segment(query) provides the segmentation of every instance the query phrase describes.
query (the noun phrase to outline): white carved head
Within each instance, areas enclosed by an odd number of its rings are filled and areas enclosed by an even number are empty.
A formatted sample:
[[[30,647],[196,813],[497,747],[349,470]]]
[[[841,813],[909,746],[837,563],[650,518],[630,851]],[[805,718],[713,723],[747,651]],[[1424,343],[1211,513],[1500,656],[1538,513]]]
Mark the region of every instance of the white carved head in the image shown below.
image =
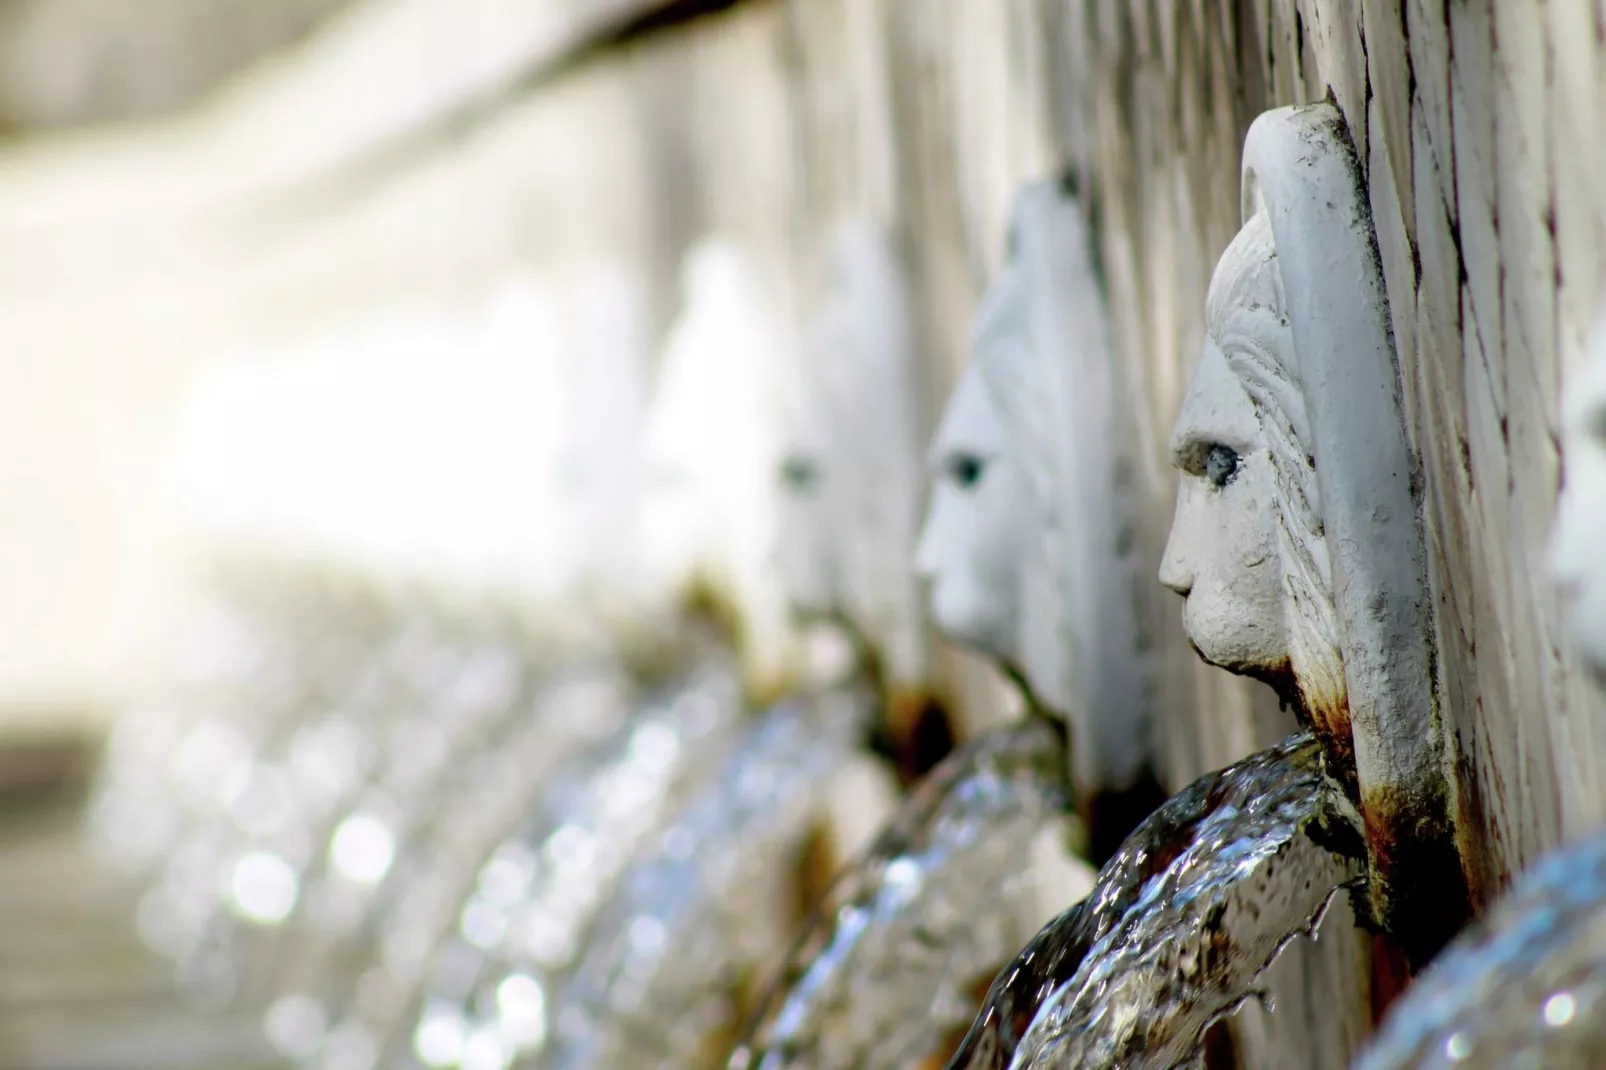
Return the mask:
[[[1138,611],[1140,571],[1129,491],[1131,467],[1120,422],[1114,357],[1088,229],[1076,198],[1056,182],[1028,186],[1017,195],[1011,223],[1009,263],[981,302],[973,334],[973,369],[992,400],[1003,435],[1002,449],[1016,530],[994,540],[1001,555],[988,580],[1013,583],[1013,594],[995,594],[991,605],[1013,617],[1014,640],[1002,643],[994,634],[987,648],[1019,669],[1039,703],[1070,719],[1075,783],[1085,791],[1129,787],[1148,757],[1150,686]]]
[[[1310,430],[1271,223],[1265,211],[1255,211],[1220,258],[1207,296],[1205,346],[1171,438],[1172,460],[1181,472],[1176,512],[1160,573],[1161,582],[1186,598],[1184,625],[1191,640],[1205,660],[1285,689],[1293,678],[1324,681],[1326,694],[1344,695],[1327,548],[1323,533]]]
[[[1013,666],[1019,666],[1021,562],[1032,532],[1033,501],[1025,475],[1014,453],[996,404],[974,363],[962,376],[950,399],[928,456],[931,484],[927,515],[916,558],[917,573],[928,584],[931,614],[943,633]]]
[[[1601,555],[1601,540],[1606,534],[1606,319],[1592,333],[1586,359],[1567,380],[1564,400],[1562,438],[1565,477],[1552,530],[1550,551],[1551,569],[1559,587],[1574,641],[1594,669],[1606,672],[1606,556]]]
[[[850,220],[832,233],[825,290],[806,363],[808,385],[778,470],[782,501],[781,559],[792,606],[805,614],[845,616],[877,649],[885,669],[897,683],[919,683],[924,677],[925,649],[917,585],[908,564],[918,517],[921,476],[916,349],[911,305],[900,258],[890,236],[871,224]]]
[[[688,252],[683,269],[683,307],[666,340],[654,390],[645,415],[643,490],[637,523],[641,564],[652,585],[664,591],[683,590],[695,582],[709,586],[737,612],[751,671],[771,681],[785,655],[785,612],[773,551],[778,506],[773,475],[780,455],[776,379],[785,362],[784,331],[764,261],[726,240],[710,237]]]
[[[1206,302],[1206,344],[1172,437],[1172,455],[1181,475],[1174,525],[1161,568],[1161,581],[1187,599],[1183,618],[1190,638],[1207,661],[1276,683],[1321,737],[1332,768],[1356,793],[1371,843],[1389,848],[1372,856],[1371,897],[1386,927],[1410,917],[1394,935],[1429,953],[1464,917],[1466,903],[1452,900],[1463,884],[1455,846],[1444,719],[1437,708],[1433,626],[1422,523],[1422,484],[1408,435],[1389,311],[1363,178],[1342,114],[1332,104],[1277,109],[1257,117],[1245,141],[1242,189],[1243,227],[1219,261]],[[1417,894],[1437,896],[1437,905],[1413,901]]]

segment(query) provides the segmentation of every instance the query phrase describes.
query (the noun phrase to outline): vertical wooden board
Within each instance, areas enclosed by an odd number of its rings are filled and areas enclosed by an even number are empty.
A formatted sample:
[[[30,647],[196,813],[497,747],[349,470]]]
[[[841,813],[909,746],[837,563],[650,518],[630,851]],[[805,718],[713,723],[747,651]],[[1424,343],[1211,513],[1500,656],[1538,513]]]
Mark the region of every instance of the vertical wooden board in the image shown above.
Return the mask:
[[[1523,817],[1513,868],[1526,864],[1557,843],[1559,832],[1557,778],[1560,768],[1551,746],[1548,717],[1563,713],[1549,662],[1556,625],[1543,559],[1557,483],[1556,418],[1555,262],[1550,187],[1551,156],[1547,134],[1547,53],[1542,10],[1501,5],[1496,11],[1494,88],[1500,254],[1508,464],[1508,546],[1504,555],[1512,616],[1509,627],[1516,670],[1515,705],[1507,713],[1514,722],[1522,765],[1518,777]]]
[[[1296,0],[1290,5],[1293,13],[1294,43],[1298,50],[1299,59],[1298,76],[1296,83],[1297,96],[1285,103],[1307,103],[1323,99],[1326,91],[1325,79],[1317,53],[1314,19],[1314,0]]]
[[[1601,211],[1606,189],[1600,178],[1606,157],[1602,144],[1603,120],[1594,99],[1601,49],[1592,12],[1580,3],[1552,3],[1547,5],[1549,74],[1552,105],[1546,112],[1552,156],[1558,298],[1558,349],[1564,370],[1582,359],[1585,338],[1599,307],[1603,277],[1602,251],[1606,246],[1606,222]]]
[[[1378,172],[1377,152],[1384,152],[1391,172],[1390,184],[1399,202],[1399,212],[1407,245],[1415,245],[1415,207],[1412,177],[1410,110],[1412,106],[1413,79],[1405,37],[1405,16],[1400,0],[1363,0],[1362,7],[1366,73],[1371,95],[1368,136],[1369,146],[1368,171],[1375,189]]]
[[[1477,774],[1483,789],[1484,821],[1490,824],[1501,870],[1508,874],[1521,841],[1525,807],[1521,793],[1524,764],[1519,734],[1512,719],[1516,698],[1516,668],[1511,630],[1513,615],[1507,569],[1510,541],[1507,495],[1511,477],[1504,431],[1505,420],[1495,382],[1500,370],[1501,351],[1487,352],[1471,323],[1475,299],[1470,285],[1462,286],[1463,337],[1468,439],[1472,468],[1471,519],[1468,549],[1474,564],[1473,609],[1479,708],[1475,726]]]
[[[1475,879],[1474,900],[1481,900],[1499,884],[1500,872],[1483,818],[1482,788],[1477,777],[1478,683],[1475,605],[1482,576],[1481,564],[1472,553],[1472,470],[1463,380],[1460,261],[1455,232],[1455,204],[1445,199],[1446,187],[1440,168],[1454,166],[1448,152],[1437,151],[1436,140],[1448,140],[1447,127],[1433,128],[1433,108],[1413,107],[1413,165],[1420,267],[1415,315],[1415,368],[1407,368],[1418,403],[1413,415],[1426,479],[1430,581],[1434,594],[1442,711],[1455,730],[1462,773],[1457,784],[1463,854]],[[1433,49],[1433,44],[1413,39],[1413,48]]]
[[[1456,184],[1463,265],[1471,290],[1473,315],[1466,328],[1477,332],[1484,355],[1501,353],[1500,249],[1497,235],[1496,180],[1493,98],[1493,53],[1491,0],[1472,0],[1452,8],[1453,61],[1449,72],[1453,115],[1454,176]],[[1504,418],[1504,379],[1492,369],[1490,388],[1496,392],[1495,408]]]
[[[1416,297],[1417,283],[1415,253],[1406,226],[1402,197],[1394,183],[1396,172],[1390,157],[1390,148],[1383,135],[1380,96],[1371,97],[1373,120],[1368,126],[1372,139],[1368,171],[1369,198],[1390,312],[1391,325],[1401,371],[1402,400],[1411,441],[1420,457],[1422,452],[1418,422],[1409,417],[1420,408],[1416,378],[1412,373],[1417,364],[1416,341]]]
[[[1273,99],[1280,104],[1301,102],[1305,96],[1303,65],[1303,54],[1298,27],[1300,17],[1294,3],[1273,2],[1270,10],[1269,45],[1271,85]]]
[[[1368,131],[1369,115],[1368,97],[1374,90],[1369,86],[1365,40],[1362,33],[1362,11],[1360,0],[1301,0],[1300,8],[1305,12],[1305,31],[1315,57],[1314,90],[1310,99],[1321,99],[1330,89],[1347,123],[1363,169],[1367,166],[1370,144]],[[1407,87],[1402,84],[1397,89],[1402,95]]]
[[[1243,88],[1255,111],[1263,110],[1269,100],[1275,97],[1277,77],[1274,67],[1273,45],[1274,27],[1270,0],[1242,0],[1238,37],[1244,58],[1240,60],[1246,81],[1252,78],[1254,83]]]
[[[1408,59],[1415,85],[1412,101],[1412,145],[1413,167],[1420,167],[1422,153],[1432,154],[1431,166],[1437,187],[1437,199],[1450,206],[1452,227],[1459,227],[1455,178],[1453,128],[1452,124],[1450,62],[1451,46],[1447,6],[1434,0],[1403,0],[1406,4]],[[1427,212],[1420,200],[1424,191],[1418,184],[1416,213]]]

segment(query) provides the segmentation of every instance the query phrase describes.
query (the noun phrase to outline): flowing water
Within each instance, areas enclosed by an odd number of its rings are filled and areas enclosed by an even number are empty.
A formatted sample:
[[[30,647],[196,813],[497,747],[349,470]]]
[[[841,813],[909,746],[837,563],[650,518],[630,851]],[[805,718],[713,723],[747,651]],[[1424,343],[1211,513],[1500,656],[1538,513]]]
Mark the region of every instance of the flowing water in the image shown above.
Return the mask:
[[[1093,893],[1051,922],[999,976],[949,1070],[1013,1070],[1098,1067],[1167,1068],[1196,1060],[1207,1026],[1257,994],[1256,983],[1281,949],[1296,936],[1311,933],[1337,889],[1360,879],[1363,851],[1352,810],[1323,774],[1321,750],[1306,731],[1248,759],[1197,780],[1145,821],[1101,871]]]
[[[611,899],[630,863],[718,771],[739,739],[743,725],[738,678],[728,657],[708,658],[674,685],[662,690],[616,734],[554,779],[524,829],[502,841],[479,868],[477,882],[460,907],[457,926],[438,947],[413,1011],[378,1065],[389,1067],[504,1068],[546,1044],[553,991],[584,951],[599,913]],[[332,1058],[323,1064],[333,1070],[343,1062]]]
[[[1357,1060],[1356,1070],[1511,1068],[1571,1070],[1606,1066],[1606,835],[1598,835],[1547,857],[1516,882],[1511,892],[1479,923],[1451,945],[1392,1008],[1374,1044]]]
[[[771,965],[783,950],[791,927],[775,908],[791,898],[784,883],[792,880],[808,836],[829,803],[835,774],[860,759],[861,744],[876,709],[873,694],[846,686],[777,706],[755,724],[720,774],[660,836],[652,852],[633,867],[620,892],[600,918],[585,957],[554,1006],[555,1038],[543,1058],[527,1057],[525,1064],[573,1070],[686,1070],[722,1064],[739,1021],[741,989],[755,969]]]
[[[617,732],[630,710],[631,686],[622,669],[606,660],[555,671],[530,700],[511,709],[507,729],[454,762],[450,779],[409,809],[414,820],[395,822],[393,836],[398,848],[387,866],[381,853],[365,872],[331,872],[307,894],[322,905],[308,918],[306,937],[280,956],[276,994],[263,1015],[264,1030],[279,1052],[312,1067],[329,1064],[331,1054],[371,1051],[398,1026],[427,971],[430,953],[454,920],[487,853],[527,814],[558,769]]]
[[[1063,736],[1047,721],[1032,719],[983,736],[938,766],[862,858],[839,876],[803,938],[790,955],[748,1039],[729,1062],[733,1070],[780,1070],[786,1068],[887,1070],[906,1067],[934,1053],[945,1034],[964,1025],[975,1011],[973,989],[1020,945],[1025,894],[1031,891],[1033,847],[1045,831],[1056,832],[1066,801],[1061,787],[1065,765]]]

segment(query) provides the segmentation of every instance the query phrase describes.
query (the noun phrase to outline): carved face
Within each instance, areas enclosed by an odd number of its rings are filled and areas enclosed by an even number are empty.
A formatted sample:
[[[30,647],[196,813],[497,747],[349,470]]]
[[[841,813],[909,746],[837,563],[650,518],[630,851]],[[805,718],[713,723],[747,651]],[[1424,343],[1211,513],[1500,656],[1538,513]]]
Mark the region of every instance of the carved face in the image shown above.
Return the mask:
[[[831,533],[845,520],[833,503],[840,495],[841,472],[832,472],[831,458],[819,413],[808,413],[794,430],[777,470],[780,507],[779,556],[783,582],[792,611],[800,616],[816,618],[840,609],[837,588],[842,569],[837,557],[837,541]]]
[[[919,574],[929,585],[931,612],[941,630],[952,638],[1013,663],[1017,662],[1018,570],[1024,553],[1031,497],[1024,473],[1010,452],[1005,427],[974,366],[961,379],[949,403],[930,455],[932,490],[916,563]]]
[[[1590,359],[1568,386],[1563,421],[1565,476],[1551,538],[1551,570],[1559,586],[1575,642],[1595,668],[1606,672],[1606,557],[1602,556],[1600,542],[1606,531],[1606,336],[1598,330],[1592,345]]]
[[[1212,301],[1203,355],[1186,396],[1171,440],[1172,459],[1181,472],[1175,516],[1160,572],[1161,583],[1185,597],[1184,626],[1191,641],[1205,660],[1233,671],[1264,678],[1282,676],[1288,669],[1290,650],[1278,532],[1277,473],[1262,423],[1245,385],[1228,363],[1228,347],[1250,345],[1271,353],[1291,351],[1292,339],[1285,321],[1273,315],[1243,313],[1232,301]],[[1213,287],[1231,288],[1219,271]],[[1224,256],[1223,270],[1235,269]]]

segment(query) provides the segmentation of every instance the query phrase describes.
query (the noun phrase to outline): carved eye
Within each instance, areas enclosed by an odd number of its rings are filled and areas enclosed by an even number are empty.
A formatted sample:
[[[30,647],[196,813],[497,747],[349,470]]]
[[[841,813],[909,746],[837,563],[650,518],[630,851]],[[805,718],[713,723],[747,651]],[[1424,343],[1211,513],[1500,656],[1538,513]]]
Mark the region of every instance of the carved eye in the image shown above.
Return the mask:
[[[974,489],[984,475],[986,463],[984,459],[973,454],[965,453],[956,453],[949,458],[946,466],[948,477],[960,488],[966,490]]]
[[[780,468],[781,481],[792,493],[803,494],[811,493],[820,483],[820,473],[817,465],[810,458],[792,455],[783,459]]]
[[[1204,476],[1218,488],[1222,488],[1232,481],[1239,469],[1241,462],[1239,454],[1227,446],[1216,444],[1209,447],[1204,460]]]

